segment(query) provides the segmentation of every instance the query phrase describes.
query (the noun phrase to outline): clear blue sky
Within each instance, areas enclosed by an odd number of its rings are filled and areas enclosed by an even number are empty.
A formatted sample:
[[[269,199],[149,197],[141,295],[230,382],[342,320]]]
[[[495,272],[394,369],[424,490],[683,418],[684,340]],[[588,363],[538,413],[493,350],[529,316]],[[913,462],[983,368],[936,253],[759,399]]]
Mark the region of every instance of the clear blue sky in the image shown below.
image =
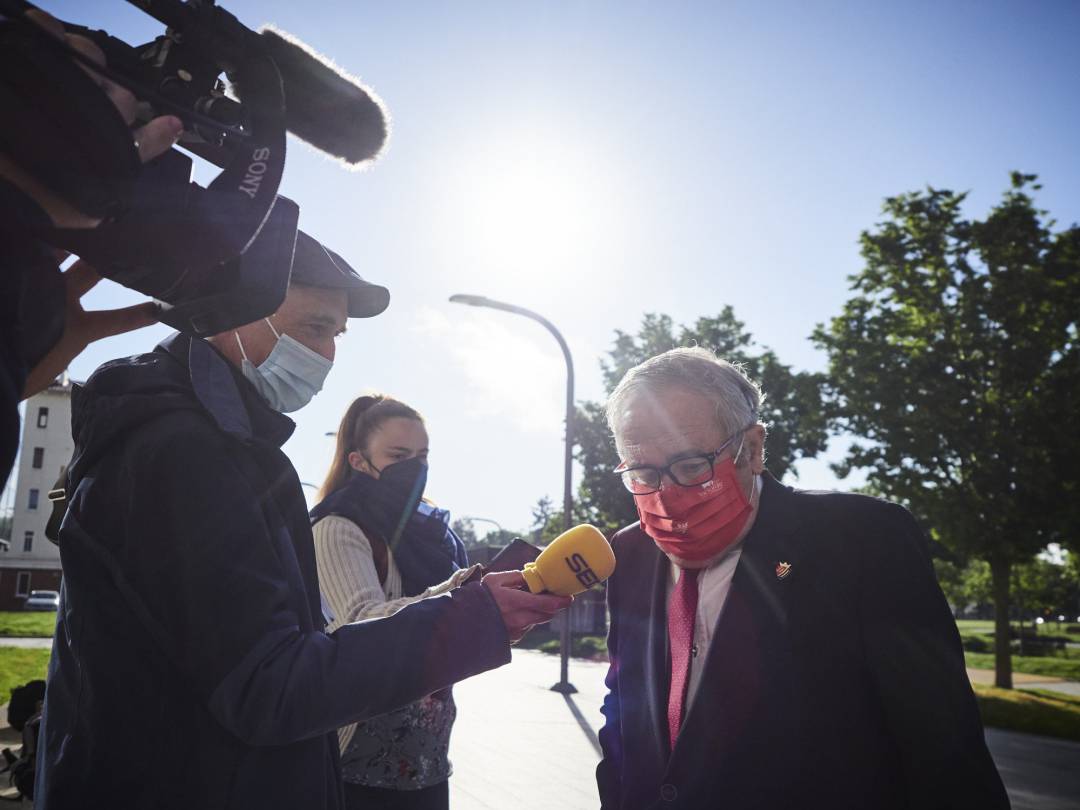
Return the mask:
[[[617,328],[632,330],[646,311],[666,312],[682,323],[731,305],[757,338],[797,368],[821,369],[825,360],[806,339],[815,325],[837,313],[847,293],[846,276],[858,269],[857,234],[878,220],[883,197],[927,185],[971,191],[970,214],[982,215],[1006,186],[1010,169],[1039,173],[1046,187],[1037,200],[1064,225],[1080,220],[1080,122],[1075,85],[1080,72],[1080,4],[1074,2],[742,3],[355,3],[231,2],[224,6],[252,27],[271,21],[327,54],[380,92],[395,118],[390,152],[369,171],[354,175],[294,142],[281,191],[301,203],[301,226],[346,257],[363,275],[391,287],[392,307],[378,319],[352,322],[327,387],[298,417],[298,431],[286,448],[304,480],[319,483],[330,458],[332,432],[350,399],[369,388],[394,393],[427,414],[432,441],[430,495],[456,513],[490,517],[511,528],[527,528],[533,503],[542,495],[561,496],[563,371],[556,343],[533,322],[446,303],[455,291],[501,298],[541,311],[563,330],[575,355],[579,400],[601,396],[598,364]],[[120,1],[41,3],[48,10],[138,43],[160,32],[151,18]],[[155,328],[97,344],[72,366],[79,379],[108,358],[148,350],[168,330]],[[113,284],[102,284],[87,301],[98,309],[138,299]],[[822,461],[800,466],[805,485],[842,488]]]

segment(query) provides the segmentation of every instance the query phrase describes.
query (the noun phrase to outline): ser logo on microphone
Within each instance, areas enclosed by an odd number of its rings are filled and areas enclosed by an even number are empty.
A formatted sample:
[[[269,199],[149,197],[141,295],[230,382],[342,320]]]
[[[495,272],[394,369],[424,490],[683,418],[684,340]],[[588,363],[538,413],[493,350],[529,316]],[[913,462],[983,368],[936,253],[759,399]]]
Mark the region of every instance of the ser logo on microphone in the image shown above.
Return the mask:
[[[580,553],[576,553],[571,556],[565,558],[566,564],[575,575],[578,580],[586,589],[600,582],[600,580],[584,558]]]

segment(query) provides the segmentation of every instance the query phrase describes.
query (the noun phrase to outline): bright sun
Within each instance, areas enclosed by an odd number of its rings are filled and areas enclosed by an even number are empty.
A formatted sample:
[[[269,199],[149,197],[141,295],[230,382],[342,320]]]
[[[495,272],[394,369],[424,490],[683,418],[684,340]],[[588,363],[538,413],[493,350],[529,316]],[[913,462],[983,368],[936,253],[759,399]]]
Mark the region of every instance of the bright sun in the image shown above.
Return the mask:
[[[440,215],[444,225],[443,234],[455,253],[454,262],[470,281],[496,284],[504,293],[524,288],[530,279],[567,279],[577,272],[594,270],[598,255],[607,252],[608,244],[617,244],[617,212],[621,204],[613,178],[602,155],[592,154],[580,143],[568,149],[566,143],[546,139],[534,133],[527,137],[508,138],[466,165],[456,167],[443,191]],[[489,285],[483,292],[495,294],[501,290]]]

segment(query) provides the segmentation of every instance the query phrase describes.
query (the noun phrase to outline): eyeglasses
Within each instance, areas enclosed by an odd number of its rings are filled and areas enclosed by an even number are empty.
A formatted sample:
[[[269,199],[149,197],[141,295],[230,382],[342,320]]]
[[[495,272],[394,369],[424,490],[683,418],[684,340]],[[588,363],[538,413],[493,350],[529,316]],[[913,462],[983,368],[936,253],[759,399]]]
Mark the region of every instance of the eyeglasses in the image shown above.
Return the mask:
[[[644,465],[635,467],[625,467],[625,462],[611,471],[620,477],[625,488],[635,495],[651,494],[660,490],[665,474],[677,485],[687,487],[703,484],[713,479],[715,460],[740,436],[750,427],[737,431],[714,451],[706,454],[688,456],[661,467]]]

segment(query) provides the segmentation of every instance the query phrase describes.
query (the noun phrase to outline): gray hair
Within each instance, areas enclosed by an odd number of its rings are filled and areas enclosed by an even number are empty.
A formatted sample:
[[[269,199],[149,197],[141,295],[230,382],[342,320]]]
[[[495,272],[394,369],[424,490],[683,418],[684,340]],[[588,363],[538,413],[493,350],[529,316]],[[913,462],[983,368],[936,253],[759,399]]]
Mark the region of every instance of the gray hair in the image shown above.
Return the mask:
[[[742,367],[718,357],[714,352],[702,347],[681,347],[659,354],[630,369],[609,396],[606,405],[606,417],[609,428],[616,434],[618,418],[629,397],[643,391],[655,392],[667,388],[682,388],[702,395],[715,403],[717,424],[726,436],[757,423],[764,396],[759,386],[747,376]]]

